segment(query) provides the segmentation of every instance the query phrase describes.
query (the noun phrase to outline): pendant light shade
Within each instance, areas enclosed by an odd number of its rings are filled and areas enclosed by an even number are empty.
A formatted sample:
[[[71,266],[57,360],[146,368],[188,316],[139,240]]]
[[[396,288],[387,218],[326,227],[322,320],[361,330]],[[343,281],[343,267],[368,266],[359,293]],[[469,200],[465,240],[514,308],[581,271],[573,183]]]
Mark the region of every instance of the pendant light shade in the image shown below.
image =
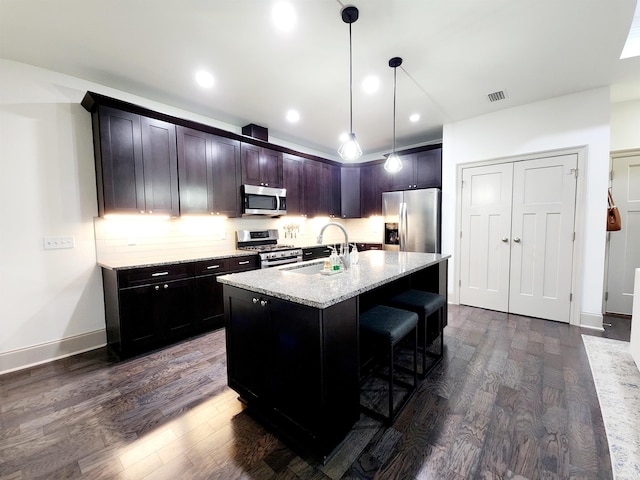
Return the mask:
[[[384,164],[384,169],[388,172],[395,173],[401,170],[402,164],[400,157],[396,154],[396,77],[397,67],[402,64],[402,58],[398,57],[395,57],[389,60],[389,65],[393,70],[394,75],[393,86],[393,137],[392,152],[387,158]]]
[[[341,11],[342,20],[349,25],[349,75],[350,119],[350,128],[348,137],[338,149],[338,153],[343,160],[350,161],[358,159],[362,154],[362,150],[353,131],[353,96],[352,53],[352,47],[351,24],[355,22],[359,16],[359,10],[354,6],[346,6]]]

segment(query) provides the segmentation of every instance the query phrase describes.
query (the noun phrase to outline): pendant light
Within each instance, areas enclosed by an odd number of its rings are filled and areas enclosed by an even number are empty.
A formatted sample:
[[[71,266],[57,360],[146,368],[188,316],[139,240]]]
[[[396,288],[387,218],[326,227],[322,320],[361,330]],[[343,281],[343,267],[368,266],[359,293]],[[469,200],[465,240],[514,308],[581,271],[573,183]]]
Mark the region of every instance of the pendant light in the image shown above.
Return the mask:
[[[344,22],[349,24],[349,61],[350,75],[349,79],[350,97],[350,130],[347,138],[338,149],[338,153],[343,160],[350,161],[356,160],[363,154],[360,146],[353,131],[353,99],[352,86],[353,82],[352,67],[352,49],[351,26],[358,18],[359,12],[355,6],[346,6],[341,11],[341,17]]]
[[[387,158],[384,164],[384,169],[388,172],[395,173],[401,170],[402,164],[400,157],[396,154],[396,77],[397,69],[402,63],[402,58],[398,57],[394,57],[389,60],[389,65],[393,70],[394,74],[393,89],[393,129],[392,152]]]

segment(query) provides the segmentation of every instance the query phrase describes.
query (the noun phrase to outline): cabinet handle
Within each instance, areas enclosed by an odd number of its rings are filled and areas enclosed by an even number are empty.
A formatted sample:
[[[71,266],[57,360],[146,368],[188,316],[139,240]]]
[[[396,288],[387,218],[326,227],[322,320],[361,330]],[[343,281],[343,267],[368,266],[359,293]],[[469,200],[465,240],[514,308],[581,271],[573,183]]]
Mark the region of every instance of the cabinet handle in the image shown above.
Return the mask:
[[[313,254],[313,252],[305,252],[304,254],[305,256],[309,256]]]
[[[508,240],[508,238],[507,237],[503,237],[502,236],[501,241],[506,243]]]
[[[254,297],[255,298],[252,298],[253,303],[256,304],[258,303],[259,299]]]
[[[261,306],[263,307],[267,305],[268,301],[265,300],[261,300],[260,303]]]
[[[269,184],[267,183],[264,184],[265,186],[269,186]]]
[[[221,265],[210,265],[209,267],[208,265],[206,269],[209,270],[213,269],[220,268]]]
[[[248,261],[241,261],[237,263],[239,264],[237,265],[243,265],[251,263]]]
[[[156,291],[159,291],[160,289],[160,287],[156,285],[155,288]]]
[[[167,271],[163,272],[154,273],[153,272],[152,277],[164,276],[169,274],[169,272]]]
[[[168,289],[169,285],[168,287],[168,284],[164,284],[164,289]]]
[[[521,241],[519,237],[514,237],[514,242],[519,243]]]

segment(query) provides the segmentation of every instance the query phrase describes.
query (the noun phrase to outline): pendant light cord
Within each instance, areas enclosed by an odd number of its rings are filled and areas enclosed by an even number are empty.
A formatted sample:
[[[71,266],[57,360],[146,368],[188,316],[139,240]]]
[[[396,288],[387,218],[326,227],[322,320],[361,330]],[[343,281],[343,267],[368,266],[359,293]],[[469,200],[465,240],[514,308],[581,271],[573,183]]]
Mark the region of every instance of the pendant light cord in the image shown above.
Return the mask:
[[[392,153],[395,153],[396,149],[396,81],[397,67],[394,67],[394,83],[393,106],[393,142]]]
[[[353,131],[352,123],[353,117],[353,94],[352,92],[353,88],[352,59],[352,25],[353,24],[349,23],[349,59],[350,77],[349,81],[350,85],[350,132],[352,135]]]

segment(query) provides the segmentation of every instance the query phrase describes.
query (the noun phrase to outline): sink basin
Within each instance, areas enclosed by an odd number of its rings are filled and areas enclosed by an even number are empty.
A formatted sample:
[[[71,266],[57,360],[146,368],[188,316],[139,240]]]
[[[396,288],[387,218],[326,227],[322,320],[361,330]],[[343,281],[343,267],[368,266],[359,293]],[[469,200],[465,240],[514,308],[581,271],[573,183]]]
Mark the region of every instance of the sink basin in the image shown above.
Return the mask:
[[[320,273],[323,269],[324,263],[324,259],[323,261],[305,265],[303,266],[295,266],[284,269],[289,272],[310,275],[316,274]]]

